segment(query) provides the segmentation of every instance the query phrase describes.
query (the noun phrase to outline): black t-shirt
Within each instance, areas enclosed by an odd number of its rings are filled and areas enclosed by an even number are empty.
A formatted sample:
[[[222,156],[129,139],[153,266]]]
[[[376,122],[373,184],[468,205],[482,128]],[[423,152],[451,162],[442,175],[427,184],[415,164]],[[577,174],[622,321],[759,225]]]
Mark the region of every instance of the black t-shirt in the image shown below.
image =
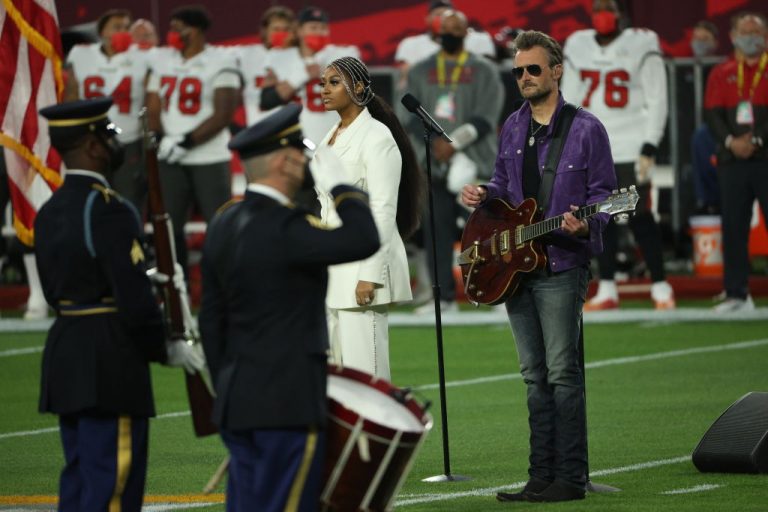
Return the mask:
[[[532,119],[526,138],[523,159],[523,166],[522,185],[524,198],[537,198],[541,179],[538,160],[537,145],[539,142],[539,138],[543,136],[546,131],[546,125],[541,125]],[[534,145],[529,144],[531,136],[535,139]]]

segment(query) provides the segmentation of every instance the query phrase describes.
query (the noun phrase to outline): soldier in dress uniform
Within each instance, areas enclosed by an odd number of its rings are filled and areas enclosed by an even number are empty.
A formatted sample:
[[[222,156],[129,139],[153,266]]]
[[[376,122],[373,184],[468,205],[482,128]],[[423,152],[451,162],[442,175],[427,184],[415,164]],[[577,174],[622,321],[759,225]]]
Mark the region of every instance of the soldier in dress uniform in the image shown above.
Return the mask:
[[[316,217],[290,203],[302,184],[309,184],[305,140],[299,124],[300,106],[292,103],[238,134],[229,144],[244,162],[248,185],[243,201],[226,205],[209,225],[202,258],[203,294],[199,320],[204,347],[215,386],[214,419],[231,454],[227,511],[317,511],[325,439],[327,358],[328,340],[325,312],[327,265],[363,259],[375,253],[380,243],[369,207],[367,193],[343,183],[348,181],[339,162],[330,151],[316,154],[312,165],[315,182],[332,192],[343,226],[327,230]]]
[[[43,355],[39,411],[58,415],[65,460],[60,479],[59,511],[141,510],[147,463],[148,421],[155,413],[148,362],[156,361],[193,371],[203,366],[202,355],[184,343],[167,343],[162,317],[146,273],[142,239],[142,225],[134,206],[111,189],[107,178],[123,161],[122,147],[115,137],[119,131],[109,120],[110,97],[61,103],[39,111],[48,120],[51,143],[61,155],[68,170],[63,184],[40,210],[35,221],[36,243],[35,251],[45,298],[58,315],[49,332]]]

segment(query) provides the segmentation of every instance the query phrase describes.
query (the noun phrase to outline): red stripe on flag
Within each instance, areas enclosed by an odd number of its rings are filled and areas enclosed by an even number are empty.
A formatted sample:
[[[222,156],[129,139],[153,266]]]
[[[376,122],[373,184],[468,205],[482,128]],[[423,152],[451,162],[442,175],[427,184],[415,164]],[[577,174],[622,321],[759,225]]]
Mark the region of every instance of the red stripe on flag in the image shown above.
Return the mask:
[[[32,230],[36,213],[35,207],[30,203],[22,191],[18,187],[14,181],[9,179],[8,181],[10,194],[12,202],[14,215],[16,217],[21,221],[23,225]]]
[[[38,137],[38,126],[37,97],[42,77],[45,67],[46,60],[31,44],[28,48],[28,57],[30,94],[24,116],[20,140],[25,145],[30,148],[34,148],[34,145]],[[24,65],[20,62],[19,65]]]
[[[0,39],[0,61],[2,64],[0,67],[0,122],[5,118],[6,112],[10,98],[16,72],[20,37],[20,32],[18,28],[10,17],[6,15]]]

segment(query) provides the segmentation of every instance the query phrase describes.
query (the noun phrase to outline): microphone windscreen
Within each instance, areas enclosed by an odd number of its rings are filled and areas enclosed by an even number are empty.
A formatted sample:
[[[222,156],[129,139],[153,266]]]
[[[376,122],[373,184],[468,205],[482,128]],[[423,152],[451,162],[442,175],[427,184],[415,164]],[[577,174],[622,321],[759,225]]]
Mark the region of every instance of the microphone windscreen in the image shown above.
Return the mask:
[[[402,98],[401,102],[409,111],[415,113],[420,106],[420,102],[412,95],[408,93]]]

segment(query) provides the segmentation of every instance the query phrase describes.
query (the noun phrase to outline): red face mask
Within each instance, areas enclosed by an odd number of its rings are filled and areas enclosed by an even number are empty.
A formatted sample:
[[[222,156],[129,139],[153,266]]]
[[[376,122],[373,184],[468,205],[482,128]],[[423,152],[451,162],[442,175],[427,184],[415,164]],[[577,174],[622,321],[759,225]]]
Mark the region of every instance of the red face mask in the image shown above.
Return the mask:
[[[278,48],[283,48],[291,33],[287,31],[275,31],[270,34],[269,39],[269,43],[271,47]]]
[[[114,52],[119,53],[126,51],[130,46],[133,42],[132,38],[129,32],[123,31],[113,33],[110,40],[111,46]]]
[[[166,37],[166,41],[167,45],[180,51],[184,49],[184,44],[180,33],[172,30],[167,33]]]
[[[330,43],[330,36],[326,35],[308,35],[304,37],[304,42],[312,51],[318,52]]]
[[[431,25],[430,29],[433,36],[435,36],[439,35],[442,29],[442,17],[440,16],[434,16],[431,21]]]
[[[153,48],[153,43],[146,41],[143,41],[136,43],[139,49],[142,50],[147,50]]]
[[[614,33],[617,27],[618,16],[614,12],[608,11],[600,11],[593,13],[592,18],[593,26],[599,35],[608,35]]]

